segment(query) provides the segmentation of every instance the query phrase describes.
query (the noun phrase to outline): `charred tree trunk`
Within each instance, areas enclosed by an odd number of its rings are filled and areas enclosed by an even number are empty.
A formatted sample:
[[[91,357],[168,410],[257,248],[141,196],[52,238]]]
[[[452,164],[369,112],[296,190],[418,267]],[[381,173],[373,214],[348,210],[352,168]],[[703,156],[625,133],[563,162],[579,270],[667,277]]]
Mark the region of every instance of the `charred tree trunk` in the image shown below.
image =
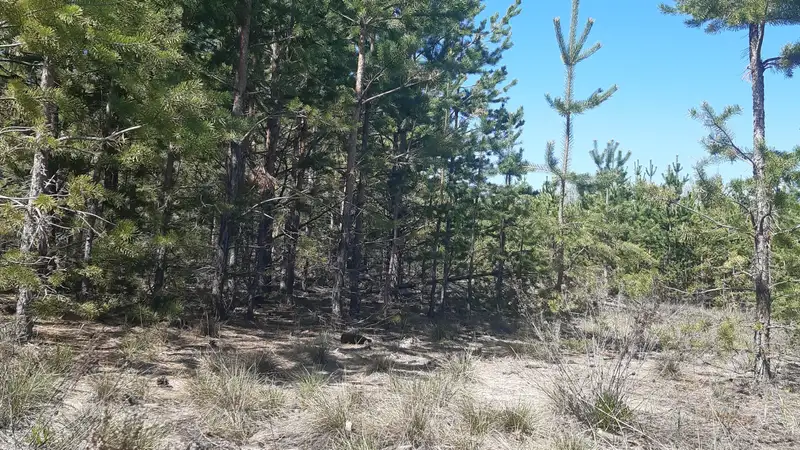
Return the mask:
[[[352,228],[353,206],[355,194],[355,183],[358,147],[358,135],[363,103],[363,82],[366,60],[366,47],[367,33],[366,24],[361,23],[357,47],[357,64],[355,76],[354,103],[351,114],[351,127],[347,141],[347,158],[344,179],[344,197],[341,217],[340,236],[336,253],[336,267],[334,273],[334,283],[331,300],[332,314],[335,319],[346,320],[346,312],[343,302],[343,294],[345,287],[345,275],[352,246]]]
[[[752,81],[753,125],[753,153],[752,158],[753,176],[755,183],[755,203],[752,214],[754,234],[753,277],[756,296],[756,324],[754,328],[754,341],[756,353],[754,372],[756,379],[768,379],[773,377],[770,358],[771,294],[771,255],[772,199],[766,176],[765,111],[765,99],[764,64],[762,58],[762,46],[764,38],[765,25],[762,23],[749,25],[749,44],[750,70]]]
[[[226,299],[226,287],[229,277],[229,260],[231,256],[231,246],[235,242],[236,220],[236,205],[244,174],[244,160],[247,144],[246,139],[238,140],[232,140],[227,144],[226,167],[224,180],[226,205],[219,217],[219,229],[215,245],[215,271],[212,286],[213,308],[217,318],[223,318],[228,316],[229,303]],[[236,67],[234,75],[235,80],[232,113],[233,117],[243,117],[245,113],[245,99],[247,83],[249,52],[249,40],[251,20],[252,0],[242,0],[238,29],[238,54]]]
[[[38,256],[34,266],[38,269],[42,263],[42,259],[48,254],[47,225],[49,219],[47,212],[36,207],[39,196],[44,195],[48,181],[47,169],[51,151],[50,140],[58,136],[58,113],[57,106],[49,101],[45,101],[42,112],[45,120],[45,127],[37,134],[36,139],[27,203],[20,242],[20,250],[23,255],[34,253]],[[34,324],[30,309],[35,294],[30,287],[21,286],[18,291],[14,329],[15,338],[23,343],[32,337]],[[54,68],[50,59],[46,57],[42,63],[40,83],[40,88],[45,91],[53,89],[55,85],[55,79]]]

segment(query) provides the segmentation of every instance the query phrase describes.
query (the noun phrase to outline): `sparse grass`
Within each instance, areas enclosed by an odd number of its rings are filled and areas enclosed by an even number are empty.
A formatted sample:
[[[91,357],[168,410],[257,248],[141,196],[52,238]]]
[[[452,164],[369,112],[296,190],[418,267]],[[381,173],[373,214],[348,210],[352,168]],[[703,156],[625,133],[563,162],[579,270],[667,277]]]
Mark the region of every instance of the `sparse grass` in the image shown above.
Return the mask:
[[[337,440],[336,440],[332,446],[332,450],[379,450],[383,448],[379,439],[369,436],[361,434],[342,436]]]
[[[560,435],[553,439],[550,448],[553,450],[587,450],[591,448],[585,439],[579,436],[569,435]]]
[[[144,400],[148,396],[149,390],[148,380],[144,377],[110,372],[97,374],[89,379],[89,384],[93,391],[95,401],[103,403],[108,403],[117,402],[124,399],[132,403],[138,403]]]
[[[332,342],[331,338],[327,332],[323,332],[314,338],[312,342],[305,344],[301,347],[301,351],[306,357],[309,363],[319,366],[325,366],[330,363],[331,357],[330,353],[332,346]]]
[[[347,389],[339,392],[330,392],[320,391],[315,395],[310,403],[310,408],[313,415],[313,424],[316,431],[323,434],[333,435],[344,433],[348,422],[354,423],[364,399],[361,392]]]
[[[670,350],[663,353],[657,361],[657,367],[660,375],[670,379],[676,379],[680,377],[681,373],[681,367],[684,361],[684,358],[681,352],[672,350]]]
[[[472,382],[476,380],[475,369],[475,363],[478,358],[473,354],[471,350],[465,350],[449,357],[445,361],[442,365],[440,370],[455,381],[460,382]]]
[[[545,387],[545,392],[557,408],[562,412],[570,414],[581,422],[593,428],[608,431],[618,431],[630,427],[634,413],[628,402],[628,396],[632,390],[628,368],[630,364],[632,355],[626,352],[617,357],[608,367],[601,361],[595,361],[587,380],[576,373],[574,369],[564,364],[558,364],[558,375],[552,385]]]
[[[505,432],[523,435],[530,435],[534,433],[539,426],[538,418],[533,409],[527,404],[519,404],[505,407],[497,411],[496,415],[496,419],[499,426]]]
[[[497,417],[497,413],[490,405],[481,404],[470,398],[466,398],[458,407],[458,413],[471,436],[482,436],[488,433],[494,425]]]
[[[153,327],[148,329],[137,332],[130,332],[123,337],[120,342],[118,348],[125,361],[131,362],[136,361],[154,361],[158,356],[159,347],[167,341],[166,330],[162,327]]]
[[[142,416],[131,414],[112,415],[109,410],[105,410],[92,438],[96,448],[104,450],[154,450],[160,448],[167,431],[163,426],[147,423]]]
[[[245,367],[260,375],[271,377],[278,375],[281,371],[277,363],[270,353],[251,351],[253,352],[220,351],[209,353],[206,357],[206,361],[210,369],[217,373],[225,372],[226,368],[237,366]]]
[[[203,419],[207,428],[215,434],[241,442],[253,435],[259,429],[259,422],[273,416],[284,403],[284,395],[280,390],[269,384],[267,380],[258,373],[256,367],[239,360],[221,362],[220,358],[206,357],[189,386],[189,393],[192,400],[204,413]]]
[[[313,398],[322,388],[328,381],[329,377],[324,374],[319,368],[314,368],[310,371],[304,367],[294,378],[298,391],[298,395],[303,402]]]
[[[395,361],[390,356],[386,355],[378,355],[371,360],[367,368],[367,374],[380,373],[391,373],[394,369],[395,365]]]
[[[43,409],[58,393],[58,387],[61,376],[67,369],[66,357],[60,352],[40,351],[32,347],[19,347],[0,361],[0,418],[0,428],[4,428],[26,417],[32,416]]]

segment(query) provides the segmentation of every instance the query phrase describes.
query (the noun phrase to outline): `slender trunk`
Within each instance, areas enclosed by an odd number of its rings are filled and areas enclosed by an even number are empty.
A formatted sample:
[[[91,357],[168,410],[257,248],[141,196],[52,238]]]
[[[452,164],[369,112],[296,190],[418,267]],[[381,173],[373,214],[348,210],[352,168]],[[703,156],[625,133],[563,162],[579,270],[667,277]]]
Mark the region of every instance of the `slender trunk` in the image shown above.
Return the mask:
[[[172,193],[175,182],[175,170],[176,156],[171,145],[167,151],[163,177],[162,189],[159,194],[158,202],[161,208],[161,220],[159,226],[159,236],[165,237],[169,231],[171,225],[172,211]],[[156,308],[162,306],[163,302],[162,292],[165,285],[165,277],[167,265],[166,246],[162,242],[157,248],[153,287],[152,286],[153,306]]]
[[[398,162],[399,158],[407,152],[407,131],[402,129],[395,135],[394,154],[394,161],[388,182],[388,189],[390,197],[390,210],[392,225],[390,233],[387,260],[385,267],[386,272],[383,281],[381,295],[384,309],[397,297],[397,287],[400,282],[402,266],[400,255],[400,214],[402,207],[402,185],[404,181],[404,170]]]
[[[269,295],[272,289],[272,268],[273,264],[272,257],[274,238],[274,203],[268,201],[261,204],[260,208],[261,216],[259,222],[256,249],[256,261],[254,281],[251,285],[250,300],[247,316],[252,319],[256,304]],[[271,44],[270,69],[270,93],[273,98],[274,106],[271,116],[267,121],[265,141],[266,153],[264,157],[264,177],[261,181],[262,201],[270,199],[275,196],[275,183],[274,178],[277,155],[277,145],[280,133],[280,119],[278,115],[281,109],[281,101],[278,95],[277,83],[280,75],[280,66],[281,46],[277,41]]]
[[[467,300],[468,306],[471,306],[474,300],[474,292],[472,276],[474,272],[474,263],[476,243],[476,238],[478,226],[477,215],[478,217],[479,202],[481,189],[482,169],[481,165],[478,170],[478,174],[476,184],[476,194],[473,203],[473,208],[470,229],[470,243],[468,267],[468,273]]]
[[[495,303],[498,310],[503,304],[503,293],[505,269],[506,249],[506,219],[504,215],[501,219],[498,234],[498,253],[495,268]],[[505,185],[508,187],[511,183],[511,176],[507,174],[505,177]]]
[[[40,267],[42,263],[41,259],[48,254],[48,244],[46,232],[49,219],[47,212],[36,207],[36,203],[40,195],[44,195],[47,183],[47,169],[51,150],[49,140],[58,136],[58,111],[56,105],[46,100],[43,106],[43,113],[46,125],[42,131],[38,133],[31,171],[31,179],[28,194],[28,203],[26,208],[20,242],[20,250],[22,254],[36,253],[38,257],[34,267]],[[22,285],[18,291],[14,332],[16,338],[23,343],[32,337],[34,322],[30,310],[34,295],[33,289]],[[49,90],[55,86],[54,73],[54,68],[49,58],[45,57],[43,61],[40,82],[40,89]]]
[[[232,244],[235,240],[235,235],[236,226],[234,213],[244,172],[244,158],[247,142],[232,140],[227,145],[225,183],[225,196],[226,203],[219,218],[219,229],[215,245],[215,272],[212,284],[212,294],[215,314],[220,318],[228,317],[228,304],[225,293],[228,278],[229,262]],[[249,42],[252,0],[242,0],[240,22],[238,28],[238,57],[234,76],[235,82],[232,115],[236,117],[243,117],[245,113],[245,99],[247,83],[249,51]]]
[[[349,312],[351,318],[359,318],[361,304],[360,293],[360,279],[362,266],[363,244],[363,208],[365,201],[365,185],[364,174],[362,173],[358,183],[356,199],[355,216],[355,227],[353,237],[351,264],[349,275],[350,293],[350,307]]]
[[[89,214],[86,220],[87,226],[83,234],[82,264],[84,268],[90,265],[93,252],[93,246],[96,235],[96,228],[97,217],[101,215],[102,206],[100,200],[93,198],[87,202],[87,211]],[[101,156],[110,153],[111,148],[108,142],[103,142],[99,152],[94,154],[92,160],[92,183],[100,183],[103,170],[100,165]],[[110,89],[105,107],[102,128],[102,135],[106,136],[110,135],[112,122],[111,99],[114,89]],[[84,275],[81,277],[80,298],[85,300],[89,298],[91,294],[91,283],[88,277]],[[112,181],[118,177],[116,175],[112,175]]]
[[[754,329],[754,341],[756,353],[754,372],[756,379],[770,379],[773,375],[770,362],[771,290],[771,239],[772,203],[766,177],[765,110],[765,93],[764,70],[761,52],[764,36],[765,24],[750,24],[749,31],[750,69],[752,78],[753,126],[753,175],[755,183],[755,201],[753,218],[754,236],[753,278],[756,295],[756,325]]]
[[[358,317],[361,305],[360,292],[360,280],[362,264],[367,262],[363,260],[363,243],[364,239],[363,220],[363,210],[365,203],[365,175],[362,171],[359,178],[356,197],[356,204],[353,210],[355,226],[352,238],[351,261],[351,267],[349,275],[350,291],[350,307],[349,311],[350,317]],[[361,138],[360,153],[365,154],[367,150],[368,139],[369,135],[369,122],[370,110],[367,104],[363,109],[362,140]]]
[[[445,234],[443,242],[443,267],[442,288],[440,292],[440,296],[437,307],[441,311],[444,307],[447,299],[447,295],[452,258],[450,245],[452,237],[452,213],[453,205],[450,197],[451,193],[448,193],[448,199],[445,214]],[[452,157],[449,162],[448,179],[447,183],[448,187],[452,187],[455,165]]]
[[[287,302],[293,299],[296,274],[296,260],[297,246],[300,236],[299,230],[300,222],[300,207],[305,198],[303,193],[306,175],[301,166],[302,160],[308,157],[306,153],[306,140],[307,123],[304,117],[297,117],[298,136],[295,142],[292,172],[295,180],[294,190],[290,207],[284,227],[284,276],[281,283],[281,290]]]
[[[436,296],[438,264],[439,242],[439,236],[441,233],[442,218],[440,213],[439,208],[443,202],[444,189],[445,183],[445,170],[444,167],[441,171],[439,201],[439,205],[437,205],[437,219],[435,231],[432,237],[432,262],[430,274],[431,284],[431,288],[429,292],[429,305],[428,316],[433,317],[436,313]]]
[[[354,104],[352,109],[350,130],[347,141],[347,158],[344,179],[344,195],[341,219],[340,234],[336,255],[336,268],[334,272],[334,283],[331,300],[332,314],[335,319],[346,319],[346,311],[343,304],[343,292],[345,288],[345,273],[347,269],[348,255],[351,251],[352,239],[352,217],[358,147],[358,139],[359,125],[363,104],[363,82],[366,60],[366,46],[367,32],[365,24],[361,24],[357,48],[357,66],[355,75]]]

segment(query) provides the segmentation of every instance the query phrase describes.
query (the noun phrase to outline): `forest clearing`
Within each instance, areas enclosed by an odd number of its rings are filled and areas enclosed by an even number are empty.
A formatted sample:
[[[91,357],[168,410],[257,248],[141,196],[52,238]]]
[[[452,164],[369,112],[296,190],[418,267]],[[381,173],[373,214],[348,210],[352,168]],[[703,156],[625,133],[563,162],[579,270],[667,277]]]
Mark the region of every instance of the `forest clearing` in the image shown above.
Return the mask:
[[[785,86],[800,62],[800,43],[777,30],[800,26],[798,0],[684,0],[628,5],[642,29],[629,30],[590,0],[543,1],[524,11],[521,0],[496,8],[490,0],[0,0],[0,449],[30,450],[371,449],[800,449],[800,154],[791,89]],[[611,53],[590,37],[597,23],[581,11],[587,5],[619,45],[639,45],[646,33],[669,36],[658,48]],[[638,143],[586,141],[584,131],[615,133]],[[702,131],[696,136],[681,122],[669,119],[678,110]],[[724,162],[743,170],[739,177],[712,172]],[[519,100],[550,109],[526,116]],[[730,36],[701,51],[706,34]],[[531,30],[547,26],[548,41],[530,39]],[[530,129],[547,131],[547,139],[531,143]],[[696,144],[673,149],[675,134]],[[523,30],[523,57],[511,33]],[[543,66],[520,71],[519,60]],[[545,73],[563,73],[554,86]],[[662,103],[645,98],[660,89]],[[616,100],[626,106],[606,115]]]

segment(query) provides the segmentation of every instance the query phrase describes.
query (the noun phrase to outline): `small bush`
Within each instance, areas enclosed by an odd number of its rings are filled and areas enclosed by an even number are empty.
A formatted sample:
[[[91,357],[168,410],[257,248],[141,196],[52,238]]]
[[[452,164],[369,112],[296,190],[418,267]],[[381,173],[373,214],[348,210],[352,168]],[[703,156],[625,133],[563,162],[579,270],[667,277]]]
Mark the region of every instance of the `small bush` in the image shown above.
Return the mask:
[[[396,434],[396,440],[409,442],[418,446],[430,441],[434,438],[437,431],[436,427],[431,427],[431,423],[448,408],[459,391],[459,383],[450,376],[439,374],[425,379],[417,379],[410,381],[404,381],[396,379],[391,380],[394,395],[391,422],[386,428]]]
[[[430,331],[430,339],[434,342],[440,342],[454,339],[458,336],[459,332],[458,328],[451,323],[447,322],[437,321],[431,326]]]
[[[209,430],[221,436],[241,442],[253,435],[258,430],[259,422],[273,416],[283,404],[284,400],[283,394],[276,388],[272,386],[257,372],[256,368],[241,361],[230,361],[226,364],[220,364],[220,360],[206,357],[189,386],[190,398],[205,413],[204,421]]]
[[[309,362],[314,365],[321,366],[327,365],[330,361],[330,354],[332,346],[330,336],[326,333],[321,333],[310,343],[303,346],[302,351],[306,356]]]
[[[627,396],[630,387],[627,371],[632,355],[628,354],[622,355],[615,360],[610,368],[605,367],[601,364],[596,364],[586,380],[577,375],[565,364],[558,364],[559,374],[554,385],[547,387],[544,391],[558,409],[569,414],[590,427],[607,431],[618,431],[629,426],[633,417],[633,410],[627,405]]]

